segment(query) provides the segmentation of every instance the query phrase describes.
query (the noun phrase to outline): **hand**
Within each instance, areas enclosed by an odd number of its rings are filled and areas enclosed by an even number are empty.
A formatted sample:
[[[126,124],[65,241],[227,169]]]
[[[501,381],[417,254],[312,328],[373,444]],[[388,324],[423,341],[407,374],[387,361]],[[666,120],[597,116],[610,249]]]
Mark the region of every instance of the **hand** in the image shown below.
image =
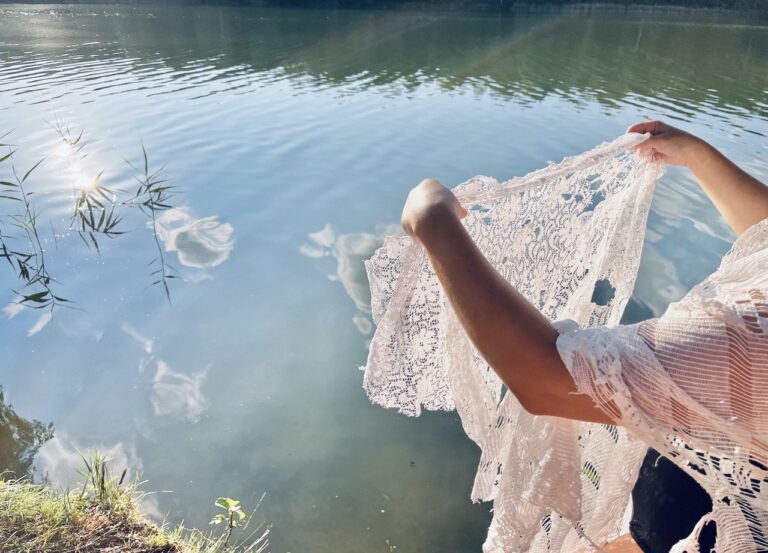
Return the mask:
[[[632,125],[626,132],[650,133],[651,137],[635,147],[638,151],[649,154],[654,161],[662,161],[669,164],[690,167],[705,143],[697,137],[660,121],[649,121]]]
[[[405,231],[411,236],[424,242],[439,232],[441,227],[464,218],[467,214],[467,210],[461,206],[455,195],[438,181],[433,179],[425,179],[421,183],[411,190],[407,198],[402,214],[401,223]]]

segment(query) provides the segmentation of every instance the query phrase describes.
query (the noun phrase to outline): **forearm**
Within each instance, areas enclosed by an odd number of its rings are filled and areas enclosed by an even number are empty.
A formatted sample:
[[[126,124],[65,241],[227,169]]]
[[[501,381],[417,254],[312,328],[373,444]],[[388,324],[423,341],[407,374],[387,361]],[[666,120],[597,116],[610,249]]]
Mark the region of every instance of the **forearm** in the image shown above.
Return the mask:
[[[689,167],[698,182],[733,230],[739,235],[754,224],[768,217],[768,187],[741,169],[716,149],[702,141],[696,145],[696,153],[692,156]]]
[[[611,423],[607,415],[597,408],[589,396],[577,394],[573,380],[560,358],[556,346],[558,334],[550,322],[493,268],[474,243],[458,219],[446,217],[446,221],[431,231],[423,233],[419,238],[427,250],[430,261],[462,325],[479,351],[521,403],[529,412],[594,422]]]

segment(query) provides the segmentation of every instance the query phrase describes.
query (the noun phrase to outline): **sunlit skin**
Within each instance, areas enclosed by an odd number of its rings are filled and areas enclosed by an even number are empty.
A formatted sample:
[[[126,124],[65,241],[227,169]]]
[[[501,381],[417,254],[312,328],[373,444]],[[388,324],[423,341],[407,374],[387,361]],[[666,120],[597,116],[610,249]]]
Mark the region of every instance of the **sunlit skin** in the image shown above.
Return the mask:
[[[410,191],[402,213],[402,227],[423,246],[448,298],[465,330],[476,347],[527,411],[534,414],[560,417],[589,422],[614,423],[607,414],[595,406],[590,397],[576,393],[575,383],[561,360],[556,347],[558,333],[548,320],[493,268],[470,237],[461,221],[468,214],[451,192],[435,179],[426,179]],[[656,160],[689,168],[701,186],[734,231],[739,234],[768,216],[768,188],[739,168],[713,147],[697,137],[657,121],[635,124],[627,131],[652,134],[636,149]],[[624,536],[612,546],[611,552],[623,553],[640,551],[631,539]]]
[[[709,144],[697,137],[659,121],[652,121],[637,124],[630,127],[627,132],[651,133],[652,137],[639,145],[639,149],[649,154],[655,159],[669,164],[687,167],[734,232],[739,235],[756,223],[768,217],[768,192],[764,184],[744,171]]]

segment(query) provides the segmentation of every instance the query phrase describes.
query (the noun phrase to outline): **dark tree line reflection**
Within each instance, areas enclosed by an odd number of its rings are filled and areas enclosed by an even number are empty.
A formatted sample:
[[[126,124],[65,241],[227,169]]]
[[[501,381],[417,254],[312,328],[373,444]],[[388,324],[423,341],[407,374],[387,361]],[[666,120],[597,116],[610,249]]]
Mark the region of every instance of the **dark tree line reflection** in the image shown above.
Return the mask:
[[[0,473],[4,473],[4,478],[19,478],[31,476],[34,458],[41,446],[47,441],[53,437],[54,431],[52,422],[47,424],[39,421],[26,419],[18,414],[11,405],[7,404],[2,387],[0,387]]]
[[[208,7],[181,10],[162,6],[89,7],[95,17],[78,17],[84,7],[63,7],[55,29],[46,29],[52,20],[41,15],[38,26],[31,15],[23,20],[8,16],[4,22],[5,45],[0,46],[0,90],[25,91],[21,79],[32,64],[40,63],[38,83],[48,78],[79,80],[105,78],[99,94],[118,92],[135,73],[192,88],[210,85],[213,67],[219,90],[247,90],[252,83],[265,79],[264,72],[274,72],[273,78],[295,79],[297,87],[308,77],[312,86],[352,86],[357,89],[391,85],[406,91],[431,82],[447,89],[473,88],[530,102],[554,95],[576,102],[586,95],[606,106],[643,101],[656,102],[684,116],[692,111],[691,104],[723,113],[747,111],[762,116],[768,115],[768,33],[764,27],[747,25],[719,25],[712,21],[695,22],[691,14],[654,21],[652,17],[582,16],[575,14],[466,14],[337,10],[302,10]],[[34,52],[16,49],[31,28],[48,37]],[[112,68],[125,78],[100,76],[97,66],[107,60],[122,60]],[[121,11],[130,11],[131,17],[99,17]]]

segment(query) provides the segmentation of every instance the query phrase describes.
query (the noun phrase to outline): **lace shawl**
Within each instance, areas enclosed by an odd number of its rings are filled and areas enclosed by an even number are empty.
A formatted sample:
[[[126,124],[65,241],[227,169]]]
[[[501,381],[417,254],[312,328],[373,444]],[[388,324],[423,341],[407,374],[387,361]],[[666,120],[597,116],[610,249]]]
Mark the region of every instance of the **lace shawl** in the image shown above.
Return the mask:
[[[372,313],[377,326],[365,368],[364,387],[373,402],[416,417],[422,409],[458,410],[465,432],[480,446],[481,456],[471,499],[494,501],[494,515],[483,550],[487,553],[576,551],[583,548],[596,548],[626,531],[630,510],[630,495],[647,445],[651,445],[695,475],[718,502],[710,518],[718,522],[718,551],[753,551],[744,546],[753,536],[746,518],[763,516],[761,508],[752,508],[747,515],[735,496],[754,506],[764,467],[746,461],[765,458],[765,441],[754,442],[768,394],[749,380],[766,359],[752,356],[754,330],[765,328],[754,297],[742,305],[750,322],[726,308],[737,296],[724,296],[715,275],[660,319],[629,327],[616,326],[634,286],[653,189],[662,168],[635,155],[630,148],[644,139],[643,135],[625,135],[616,140],[523,177],[500,183],[488,177],[475,177],[453,190],[471,212],[464,224],[492,265],[553,322],[561,333],[557,348],[580,389],[621,423],[620,427],[529,415],[479,355],[457,321],[421,248],[406,237],[389,237],[366,264],[372,295]],[[745,367],[733,374],[733,333],[741,338]],[[743,270],[728,277],[733,294],[745,282]],[[693,316],[689,302],[699,306],[697,325],[680,319]],[[705,336],[712,350],[697,346],[697,336]],[[728,396],[728,387],[753,394]],[[726,318],[734,324],[723,329],[715,324]],[[723,266],[742,257],[736,253],[727,256]],[[693,551],[694,534],[681,551]],[[752,420],[741,434],[733,428]],[[731,420],[732,407],[739,407],[737,419]],[[740,545],[731,550],[729,538]]]
[[[713,512],[702,518],[691,535],[672,548],[673,553],[698,552],[697,537],[704,524],[713,520],[717,528],[716,553],[768,551],[768,406],[768,219],[755,225],[740,236],[715,273],[691,290],[682,300],[671,305],[662,317],[634,325],[573,330],[575,325],[561,325],[557,347],[580,392],[589,394],[597,404],[633,435],[674,461],[702,485],[713,500]]]

